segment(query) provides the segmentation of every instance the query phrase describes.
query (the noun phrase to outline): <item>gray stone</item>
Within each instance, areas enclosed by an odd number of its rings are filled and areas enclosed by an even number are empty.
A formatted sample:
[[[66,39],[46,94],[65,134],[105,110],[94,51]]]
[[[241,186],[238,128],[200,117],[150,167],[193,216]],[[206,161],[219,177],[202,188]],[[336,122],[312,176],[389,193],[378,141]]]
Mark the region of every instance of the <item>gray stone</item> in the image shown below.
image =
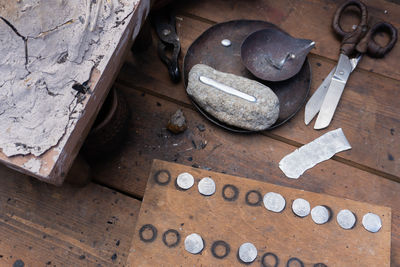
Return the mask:
[[[244,129],[257,131],[266,129],[275,123],[279,115],[279,100],[273,91],[268,87],[258,82],[232,74],[220,72],[204,64],[197,64],[190,70],[187,89],[187,93],[194,99],[194,101],[208,113],[224,123]],[[215,87],[200,81],[200,77],[206,77],[220,84],[236,89],[238,95],[226,92]],[[242,97],[239,95],[246,95],[250,100]]]

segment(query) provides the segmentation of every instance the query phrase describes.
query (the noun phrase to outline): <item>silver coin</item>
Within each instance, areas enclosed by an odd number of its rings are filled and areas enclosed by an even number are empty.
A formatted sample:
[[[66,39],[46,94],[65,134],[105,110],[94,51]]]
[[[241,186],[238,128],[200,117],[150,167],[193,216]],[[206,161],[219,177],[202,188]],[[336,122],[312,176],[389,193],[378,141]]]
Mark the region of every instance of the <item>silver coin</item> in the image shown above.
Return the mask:
[[[305,217],[309,215],[310,211],[310,205],[308,201],[304,199],[300,198],[296,199],[295,199],[292,204],[292,210],[297,216],[301,217]]]
[[[206,178],[202,178],[198,184],[198,188],[199,192],[203,195],[209,196],[214,194],[216,189],[216,186],[214,180],[208,177],[204,177]]]
[[[244,243],[240,246],[238,254],[241,261],[242,261],[245,263],[250,263],[254,261],[256,259],[257,255],[257,248],[251,243]]]
[[[284,210],[286,203],[286,202],[282,195],[278,193],[273,192],[269,192],[263,196],[263,201],[265,208],[271,211],[276,212],[280,212]]]
[[[194,183],[194,177],[190,174],[185,172],[178,175],[177,180],[177,185],[182,189],[188,189],[192,187]]]
[[[374,233],[378,232],[381,228],[382,226],[382,222],[379,216],[373,213],[368,213],[363,216],[363,218],[362,223],[365,229],[370,232]]]
[[[323,206],[315,206],[311,211],[311,216],[313,221],[317,224],[324,224],[329,221],[331,215],[330,211],[327,207]]]
[[[204,247],[204,243],[202,238],[199,234],[195,233],[192,233],[186,237],[184,242],[185,248],[185,250],[189,252],[189,253],[196,254],[200,253],[203,249]]]
[[[345,210],[341,210],[337,215],[337,221],[340,226],[344,229],[350,229],[354,227],[356,222],[356,218],[353,212],[349,211],[351,210],[343,209]]]
[[[232,46],[230,45],[232,44],[231,41],[229,39],[223,39],[221,42],[222,45],[226,47]]]

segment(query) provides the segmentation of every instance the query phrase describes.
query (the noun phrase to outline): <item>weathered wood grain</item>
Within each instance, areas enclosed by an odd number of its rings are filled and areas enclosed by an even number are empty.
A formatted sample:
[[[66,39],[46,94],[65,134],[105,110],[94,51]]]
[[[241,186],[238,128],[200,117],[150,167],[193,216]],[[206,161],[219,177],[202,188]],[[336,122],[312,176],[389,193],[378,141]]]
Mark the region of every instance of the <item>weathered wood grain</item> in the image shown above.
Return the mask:
[[[273,251],[279,258],[280,264],[285,266],[290,257],[297,257],[307,266],[313,266],[317,263],[324,263],[328,266],[390,266],[390,209],[385,207],[305,191],[208,171],[162,161],[154,161],[136,227],[127,265],[132,266],[192,266],[200,264],[206,266],[238,266],[239,262],[236,256],[239,246],[247,241],[253,243],[259,251],[254,264],[260,266],[262,254]],[[295,216],[291,210],[291,203],[298,198],[306,199],[312,207],[322,204],[328,206],[332,211],[333,216],[332,220],[323,225],[316,225],[309,216],[302,218]],[[261,203],[256,207],[246,204],[245,195],[251,190],[257,190],[262,196],[268,192],[278,192],[286,199],[286,207],[280,214],[267,211]],[[206,245],[200,255],[193,255],[185,251],[184,240],[191,232],[200,234]],[[339,211],[345,208],[351,210],[359,219],[353,230],[344,230],[339,227],[335,218]],[[382,229],[376,233],[368,233],[361,224],[361,217],[368,212],[378,213],[382,220]],[[211,177],[216,183],[216,192],[211,196],[205,197],[199,193],[197,187],[199,180],[204,177]],[[188,172],[194,176],[195,180],[193,187],[185,191],[177,189],[175,182],[176,177],[182,172]],[[230,252],[224,259],[219,259],[211,253],[212,242],[223,239],[230,247]],[[181,239],[176,247],[168,248],[162,241],[163,233],[169,229],[175,229],[180,235]],[[153,242],[143,242],[139,236],[140,229],[147,224],[152,224],[157,230],[157,236]],[[226,201],[223,197],[223,188],[226,184],[235,186],[237,191],[236,200]],[[160,185],[155,182],[158,171],[168,171],[171,180],[165,185]],[[228,198],[234,196],[233,190],[228,189],[224,192]]]
[[[338,162],[331,160],[321,163],[309,170],[298,180],[287,179],[278,167],[279,161],[287,154],[296,149],[295,147],[260,134],[246,135],[230,133],[215,126],[206,120],[196,111],[137,90],[120,85],[118,87],[124,94],[131,107],[131,121],[129,127],[129,135],[121,151],[92,166],[95,179],[101,183],[143,198],[148,175],[153,158],[174,162],[238,176],[251,178],[272,183],[315,192],[391,207],[392,211],[392,249],[391,258],[393,263],[400,264],[400,196],[398,192],[400,188],[400,184]],[[169,118],[178,108],[182,108],[188,122],[188,129],[183,133],[178,135],[172,134],[165,128]]]
[[[140,205],[139,201],[98,185],[92,183],[83,188],[74,188],[67,185],[57,187],[43,183],[2,166],[0,166],[0,266],[24,266],[19,264],[23,263],[27,266],[109,266],[124,265],[125,263]]]
[[[278,1],[268,0],[240,0],[236,1],[222,0],[214,1],[182,1],[179,6],[179,9],[182,13],[194,15],[212,23],[244,18],[249,19],[257,19],[269,21],[279,26],[293,36],[300,38],[313,39],[316,43],[316,48],[311,52],[318,55],[337,61],[339,52],[340,41],[333,31],[331,25],[334,13],[342,1],[317,0],[310,0],[306,1],[298,0],[293,1],[289,0]],[[400,55],[400,46],[397,44],[388,56],[384,59],[374,59],[366,57],[361,62],[358,67],[376,73],[378,73],[391,78],[400,79],[400,63],[397,59]],[[373,21],[382,20],[389,22],[399,29],[400,27],[400,10],[399,5],[382,0],[374,1],[363,1],[368,7],[369,15]]]
[[[372,75],[366,71],[356,70],[351,77],[344,92],[331,124],[326,130],[320,131],[313,130],[314,120],[308,127],[304,123],[304,108],[288,123],[270,132],[265,132],[265,134],[273,135],[277,138],[282,138],[298,145],[307,143],[318,137],[327,131],[342,127],[353,149],[339,155],[341,159],[352,162],[389,179],[400,180],[400,150],[396,148],[400,139],[400,106],[398,105],[400,97],[400,83],[395,80],[378,75]],[[146,88],[157,95],[161,95],[165,98],[172,99],[191,105],[182,83],[175,85],[170,81],[165,67],[159,60],[154,47],[150,47],[147,52],[128,58],[128,62],[124,65],[117,81],[125,86]],[[183,56],[188,47],[195,38],[208,28],[209,24],[185,17],[178,20],[178,30],[182,44]],[[322,57],[310,56],[310,61],[312,68],[312,79],[311,92],[313,93],[334,66],[333,62]]]

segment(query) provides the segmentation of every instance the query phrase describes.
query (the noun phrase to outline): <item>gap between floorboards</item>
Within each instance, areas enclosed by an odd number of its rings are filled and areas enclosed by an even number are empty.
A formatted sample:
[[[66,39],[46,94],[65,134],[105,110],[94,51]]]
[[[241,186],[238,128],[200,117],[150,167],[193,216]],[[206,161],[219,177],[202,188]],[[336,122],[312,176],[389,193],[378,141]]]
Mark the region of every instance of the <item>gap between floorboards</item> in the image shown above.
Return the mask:
[[[370,167],[347,159],[345,159],[339,156],[335,155],[331,159],[343,164],[359,169],[384,178],[390,180],[397,182],[400,182],[400,177],[395,176],[393,175]],[[178,105],[192,110],[197,111],[194,106],[186,103],[153,91],[149,89],[129,84],[127,85],[117,79],[116,85],[121,87],[133,89],[153,96]],[[272,133],[265,131],[259,133],[274,140],[299,148],[305,144],[300,143]]]

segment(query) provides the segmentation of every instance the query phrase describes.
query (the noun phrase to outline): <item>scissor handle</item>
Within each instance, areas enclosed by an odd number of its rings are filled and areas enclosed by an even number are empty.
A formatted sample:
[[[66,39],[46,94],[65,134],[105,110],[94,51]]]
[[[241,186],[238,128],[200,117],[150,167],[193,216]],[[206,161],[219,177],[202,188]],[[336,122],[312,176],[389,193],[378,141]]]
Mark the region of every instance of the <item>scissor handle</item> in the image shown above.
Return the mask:
[[[391,24],[387,22],[379,22],[374,24],[371,28],[358,44],[356,50],[361,53],[368,53],[371,57],[380,58],[387,54],[394,46],[397,41],[397,29]],[[384,47],[381,46],[375,42],[374,37],[378,32],[385,32],[389,34],[390,40]]]
[[[336,33],[343,37],[341,48],[341,53],[349,56],[354,52],[357,44],[365,34],[368,28],[368,14],[367,7],[361,1],[357,0],[348,0],[341,5],[335,12],[332,26]],[[343,13],[345,9],[350,6],[355,6],[360,10],[361,14],[361,20],[357,27],[354,31],[347,32],[342,29],[340,25],[340,20]]]

